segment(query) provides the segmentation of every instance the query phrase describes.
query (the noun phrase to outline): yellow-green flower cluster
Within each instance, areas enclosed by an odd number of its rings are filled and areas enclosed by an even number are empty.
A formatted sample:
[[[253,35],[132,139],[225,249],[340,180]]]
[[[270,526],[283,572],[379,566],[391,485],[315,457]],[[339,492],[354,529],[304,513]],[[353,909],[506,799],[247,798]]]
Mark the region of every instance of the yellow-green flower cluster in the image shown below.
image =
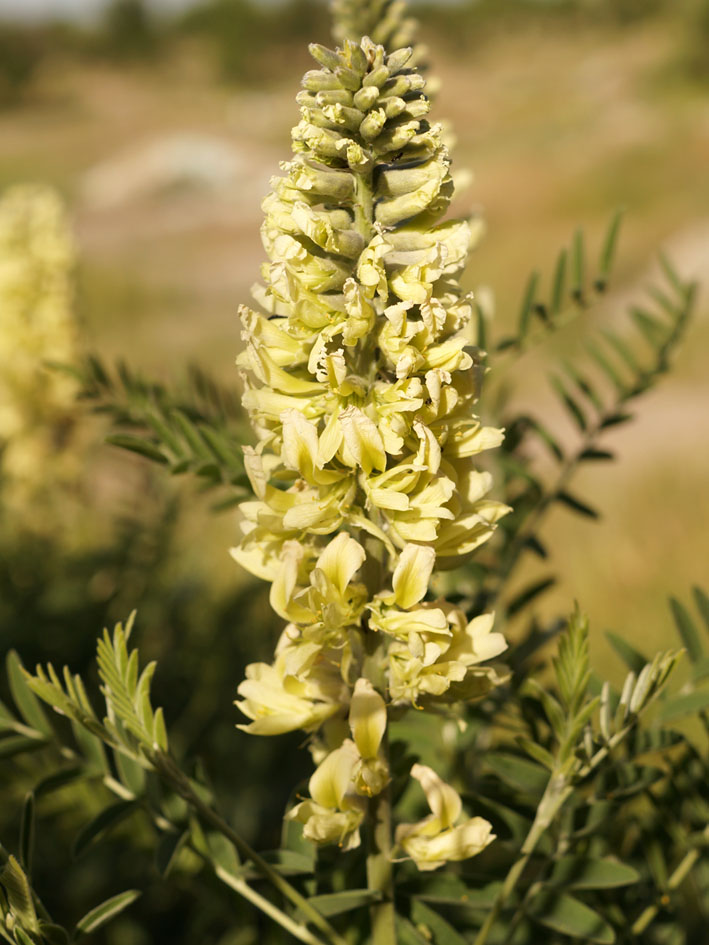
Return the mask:
[[[443,220],[452,195],[449,157],[438,126],[428,123],[429,102],[408,48],[390,53],[367,38],[334,51],[310,47],[321,68],[307,73],[298,99],[303,118],[293,131],[293,156],[264,202],[263,242],[269,259],[254,294],[265,314],[242,307],[245,349],[238,359],[245,383],[244,401],[260,440],[257,447],[246,451],[246,466],[256,498],[243,505],[243,537],[233,556],[247,569],[271,583],[271,604],[287,623],[272,664],[251,665],[239,689],[241,710],[252,720],[245,730],[268,735],[300,728],[312,733],[318,768],[311,782],[311,797],[291,812],[312,840],[356,846],[366,807],[362,800],[383,790],[389,778],[384,746],[388,706],[409,705],[421,708],[479,697],[501,680],[500,669],[486,663],[507,646],[487,614],[469,622],[461,611],[445,601],[427,599],[433,569],[456,566],[490,536],[507,507],[489,498],[490,476],[476,467],[477,455],[501,443],[502,431],[483,426],[473,411],[482,376],[470,329],[473,306],[457,282],[474,238],[468,222]],[[420,865],[442,858],[418,857],[416,838],[440,837],[438,853],[461,840],[455,814],[410,827],[404,846]]]
[[[412,46],[413,52],[409,65],[415,65],[420,68],[426,52],[423,46],[413,45],[418,26],[417,20],[407,15],[407,7],[406,0],[331,0],[333,20],[333,33],[338,44],[364,36],[369,36],[375,42],[383,46],[388,52]]]
[[[74,263],[74,247],[61,201],[53,190],[42,186],[18,185],[7,190],[0,198],[0,471],[6,501],[25,505],[47,481],[47,460],[54,460],[64,445],[71,425],[76,385],[68,375],[46,369],[47,362],[71,362],[75,359],[76,342],[71,275]],[[61,476],[61,468],[53,462],[52,477]]]

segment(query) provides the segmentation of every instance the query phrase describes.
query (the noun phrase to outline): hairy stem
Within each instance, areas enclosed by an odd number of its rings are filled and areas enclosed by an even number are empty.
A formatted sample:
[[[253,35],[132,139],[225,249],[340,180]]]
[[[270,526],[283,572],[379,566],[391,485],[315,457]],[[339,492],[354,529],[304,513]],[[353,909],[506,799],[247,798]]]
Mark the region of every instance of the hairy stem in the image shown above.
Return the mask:
[[[391,859],[392,836],[390,791],[388,785],[380,794],[370,800],[369,809],[367,872],[368,889],[381,895],[381,899],[370,907],[372,945],[396,945],[393,866]],[[355,205],[355,227],[368,243],[371,239],[374,231],[373,190],[372,175],[358,175]],[[367,551],[367,564],[371,596],[382,588],[382,578],[385,571],[383,560],[386,552],[379,543],[368,536],[364,540]],[[381,663],[384,656],[383,641],[380,641],[364,672],[376,688],[381,688],[385,682],[381,677]],[[381,750],[388,755],[388,740],[385,734]]]

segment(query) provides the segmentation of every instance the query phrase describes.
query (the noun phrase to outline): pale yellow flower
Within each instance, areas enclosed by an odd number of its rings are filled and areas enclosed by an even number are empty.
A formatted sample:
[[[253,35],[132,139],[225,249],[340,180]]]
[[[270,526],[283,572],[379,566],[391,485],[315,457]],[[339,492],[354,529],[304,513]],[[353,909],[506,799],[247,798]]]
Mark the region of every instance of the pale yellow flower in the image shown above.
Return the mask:
[[[396,842],[415,863],[419,870],[426,871],[437,869],[448,862],[465,860],[481,852],[494,838],[491,824],[479,816],[459,822],[462,812],[462,802],[456,791],[441,780],[432,769],[416,763],[411,770],[411,775],[420,782],[432,812],[429,816],[415,824],[400,824],[396,831]]]
[[[304,824],[303,835],[318,844],[329,844],[336,843],[345,850],[355,849],[360,843],[359,827],[364,817],[365,801],[353,791],[353,779],[359,759],[357,748],[352,741],[346,740],[339,748],[331,752],[315,771],[309,782],[309,790],[311,798],[300,803],[287,814],[288,819],[296,820]]]
[[[505,668],[498,665],[479,665],[498,656],[508,647],[502,634],[492,632],[494,615],[482,615],[468,622],[462,611],[440,601],[437,610],[445,615],[447,633],[412,630],[405,641],[396,641],[389,649],[390,671],[390,694],[394,702],[425,705],[432,696],[445,702],[470,701],[481,697],[493,687],[506,681],[508,674]]]
[[[242,699],[235,704],[253,722],[238,727],[251,734],[273,735],[300,729],[308,731],[317,729],[324,721],[345,710],[349,699],[349,692],[341,677],[339,662],[342,656],[311,642],[303,641],[295,627],[289,625],[284,631],[277,649],[275,664],[257,663],[246,667],[246,678],[237,688]]]

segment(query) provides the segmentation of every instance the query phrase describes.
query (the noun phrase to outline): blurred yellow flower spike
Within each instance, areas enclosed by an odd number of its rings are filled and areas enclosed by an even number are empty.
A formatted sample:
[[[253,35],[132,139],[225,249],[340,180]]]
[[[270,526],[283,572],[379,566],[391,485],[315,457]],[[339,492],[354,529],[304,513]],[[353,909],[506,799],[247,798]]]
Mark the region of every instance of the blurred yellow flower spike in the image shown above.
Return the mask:
[[[251,721],[242,728],[258,735],[303,728],[320,766],[311,782],[311,797],[290,812],[310,839],[354,847],[366,804],[388,803],[387,707],[411,705],[423,709],[478,698],[507,677],[504,667],[483,664],[506,648],[487,615],[471,620],[444,600],[427,599],[435,568],[456,566],[490,536],[507,507],[489,497],[493,478],[476,467],[478,453],[501,444],[503,431],[482,425],[475,411],[484,372],[482,354],[475,348],[474,305],[458,280],[481,224],[444,218],[453,194],[449,154],[439,125],[429,123],[430,100],[410,49],[389,50],[366,37],[335,50],[310,47],[318,67],[305,75],[297,100],[302,118],[292,131],[293,152],[264,202],[263,244],[268,258],[253,294],[264,315],[244,305],[240,311],[244,349],[236,360],[244,383],[244,400],[259,442],[245,453],[245,466],[255,497],[241,506],[241,539],[232,554],[246,569],[271,583],[270,605],[289,624],[272,663],[249,666],[236,703]]]
[[[331,752],[318,767],[309,781],[309,790],[312,798],[299,803],[287,814],[287,818],[301,822],[304,826],[303,832],[305,837],[319,844],[337,844],[346,851],[360,846],[360,827],[366,808],[366,802],[353,791],[353,779],[359,759],[357,748],[351,740],[345,740],[339,748]]]
[[[426,871],[437,869],[448,862],[465,860],[481,852],[494,839],[491,823],[480,817],[470,818],[456,825],[462,813],[462,804],[459,795],[448,785],[444,783],[432,769],[416,763],[411,770],[411,775],[420,782],[432,812],[429,816],[415,824],[400,824],[396,831],[396,842],[415,863],[419,870]]]
[[[75,445],[74,420],[77,384],[68,372],[48,369],[48,362],[71,365],[77,356],[77,332],[73,306],[73,276],[75,249],[64,206],[58,194],[48,186],[18,185],[5,190],[0,197],[0,434],[1,472],[5,504],[22,516],[24,524],[45,528],[46,503],[51,503],[59,485],[75,485],[82,467],[81,449],[68,449],[69,444]],[[46,471],[51,467],[51,481]]]

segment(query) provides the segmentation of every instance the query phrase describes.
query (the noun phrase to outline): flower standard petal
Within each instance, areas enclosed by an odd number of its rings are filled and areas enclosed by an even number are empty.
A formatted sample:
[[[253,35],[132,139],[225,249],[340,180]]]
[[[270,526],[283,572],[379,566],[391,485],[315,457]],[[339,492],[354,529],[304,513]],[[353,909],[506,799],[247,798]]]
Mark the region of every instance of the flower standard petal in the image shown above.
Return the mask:
[[[358,754],[355,744],[348,739],[340,747],[329,754],[316,770],[309,782],[309,788],[312,798],[321,806],[334,809],[341,808],[350,783],[358,760]]]
[[[340,532],[327,546],[318,558],[316,567],[323,573],[340,595],[344,595],[348,585],[364,562],[366,555],[363,546],[346,532]]]
[[[407,609],[422,600],[427,591],[431,575],[435,562],[435,551],[430,547],[411,544],[407,544],[401,554],[393,576],[393,593],[395,602],[403,609]]]
[[[453,825],[461,813],[462,803],[460,797],[455,790],[445,783],[430,767],[415,763],[411,770],[411,775],[420,782],[434,816],[442,829],[446,829]]]
[[[349,722],[353,738],[360,755],[364,759],[376,759],[387,725],[387,714],[386,705],[382,697],[374,688],[370,681],[364,678],[359,678],[356,683],[350,705]]]
[[[314,463],[318,448],[318,436],[316,426],[306,419],[301,412],[294,409],[288,409],[281,415],[283,435],[283,456],[288,466],[298,471],[309,482],[313,483]]]
[[[386,455],[381,435],[373,421],[358,408],[349,406],[339,417],[346,445],[357,465],[361,467],[367,475],[375,468],[382,471],[386,468]]]

